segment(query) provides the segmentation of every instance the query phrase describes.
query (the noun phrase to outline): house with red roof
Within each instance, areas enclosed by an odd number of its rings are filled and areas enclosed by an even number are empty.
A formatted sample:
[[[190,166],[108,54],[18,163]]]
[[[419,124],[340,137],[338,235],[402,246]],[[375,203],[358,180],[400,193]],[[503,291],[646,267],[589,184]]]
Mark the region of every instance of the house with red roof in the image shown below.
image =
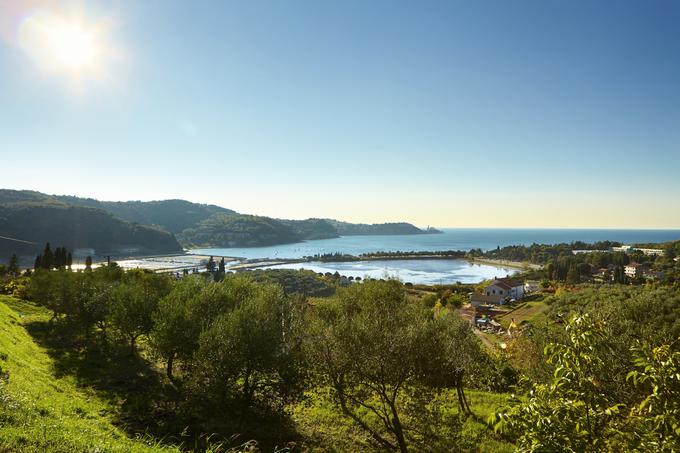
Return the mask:
[[[508,298],[518,300],[522,298],[524,294],[524,287],[523,283],[518,282],[507,277],[500,279],[496,278],[485,288],[484,293],[487,296],[498,296],[503,299]]]

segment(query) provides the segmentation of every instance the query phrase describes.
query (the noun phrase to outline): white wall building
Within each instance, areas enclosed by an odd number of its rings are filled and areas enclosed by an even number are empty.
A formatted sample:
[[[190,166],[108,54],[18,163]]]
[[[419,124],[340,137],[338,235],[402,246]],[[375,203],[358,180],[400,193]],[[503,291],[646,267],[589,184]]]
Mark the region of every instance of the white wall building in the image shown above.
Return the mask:
[[[522,298],[524,294],[524,286],[522,283],[516,282],[508,278],[496,279],[484,289],[484,294],[488,296],[500,296],[504,298],[508,297],[512,299],[518,300]]]

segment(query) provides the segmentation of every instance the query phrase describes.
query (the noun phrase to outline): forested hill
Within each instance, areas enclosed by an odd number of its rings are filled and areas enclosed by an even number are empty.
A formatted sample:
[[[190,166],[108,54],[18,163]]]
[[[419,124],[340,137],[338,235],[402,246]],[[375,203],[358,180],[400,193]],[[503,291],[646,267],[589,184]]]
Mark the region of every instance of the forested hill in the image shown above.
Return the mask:
[[[441,233],[441,231],[431,228],[423,230],[409,223],[404,222],[375,224],[355,224],[330,219],[326,220],[335,228],[339,235],[343,236],[356,235],[399,235],[422,234],[434,234]]]
[[[21,240],[25,242],[4,239],[0,239],[0,256],[8,256],[13,253],[20,255],[30,255],[38,253],[47,242],[73,250],[80,248],[93,248],[98,255],[175,253],[183,249],[172,234],[154,227],[126,222],[102,210],[49,202],[19,202],[17,203],[0,203],[0,236]]]
[[[324,219],[288,220],[241,214],[229,209],[214,205],[194,203],[185,200],[135,201],[116,202],[62,195],[50,195],[34,191],[0,190],[0,204],[6,212],[0,222],[0,236],[14,237],[39,243],[50,242],[73,248],[94,248],[100,255],[100,251],[115,254],[115,250],[123,248],[146,253],[173,252],[182,250],[173,235],[186,247],[241,247],[273,245],[308,240],[333,238],[345,235],[383,235],[440,233],[434,229],[422,230],[409,223],[357,224]],[[33,253],[33,246],[4,240],[0,253]],[[60,223],[51,223],[43,216],[48,216],[55,211]],[[22,233],[13,236],[12,231]]]
[[[122,219],[133,222],[150,225],[156,225],[171,233],[179,233],[184,230],[191,227],[215,214],[235,214],[235,211],[214,205],[202,204],[177,199],[142,202],[143,201],[127,201],[123,202],[111,201],[101,201],[93,199],[68,196],[54,196],[54,198],[72,205],[93,207],[105,210]]]
[[[272,245],[297,242],[303,239],[289,226],[275,219],[265,217],[245,215],[236,215],[216,214],[200,222],[194,227],[186,229],[178,235],[179,240],[187,247],[243,247]]]

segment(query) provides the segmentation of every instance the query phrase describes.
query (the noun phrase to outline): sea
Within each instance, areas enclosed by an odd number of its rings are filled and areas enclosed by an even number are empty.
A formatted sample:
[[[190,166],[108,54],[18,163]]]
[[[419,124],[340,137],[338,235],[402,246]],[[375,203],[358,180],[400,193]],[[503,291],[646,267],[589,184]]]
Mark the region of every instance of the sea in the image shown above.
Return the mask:
[[[235,257],[249,259],[296,259],[330,253],[338,253],[355,255],[381,251],[403,252],[416,251],[433,251],[482,249],[488,250],[509,245],[554,244],[581,241],[590,243],[607,240],[620,242],[624,244],[666,242],[680,239],[680,230],[620,229],[561,229],[497,228],[443,228],[441,234],[371,236],[349,236],[264,247],[240,248],[211,248],[193,249],[189,253],[205,255]],[[463,260],[395,260],[330,263],[315,262],[286,264],[272,267],[285,268],[303,268],[321,272],[338,272],[344,276],[381,278],[394,276],[406,282],[430,284],[441,283],[448,284],[457,282],[474,283],[496,276],[507,275],[517,271],[510,268],[470,263]]]

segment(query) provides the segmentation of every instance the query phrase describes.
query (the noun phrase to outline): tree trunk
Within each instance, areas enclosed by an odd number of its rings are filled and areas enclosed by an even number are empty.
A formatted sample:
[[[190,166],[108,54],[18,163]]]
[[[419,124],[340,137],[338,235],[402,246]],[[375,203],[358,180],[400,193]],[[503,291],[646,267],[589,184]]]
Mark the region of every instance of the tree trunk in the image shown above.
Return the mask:
[[[358,425],[371,435],[379,444],[384,446],[391,450],[395,449],[395,445],[394,445],[385,439],[372,429],[365,423],[352,411],[347,407],[346,402],[344,398],[340,392],[338,398],[343,414],[350,418]]]
[[[136,336],[132,336],[131,339],[130,344],[131,350],[130,348],[130,353],[133,357],[135,355],[136,343]]]
[[[391,421],[394,429],[394,433],[397,439],[399,449],[401,453],[407,453],[408,451],[407,445],[405,439],[402,425],[398,416],[397,410],[394,402],[388,402],[392,413],[392,419]]]
[[[168,358],[166,370],[166,374],[171,381],[173,378],[173,365],[175,353],[173,351]]]

